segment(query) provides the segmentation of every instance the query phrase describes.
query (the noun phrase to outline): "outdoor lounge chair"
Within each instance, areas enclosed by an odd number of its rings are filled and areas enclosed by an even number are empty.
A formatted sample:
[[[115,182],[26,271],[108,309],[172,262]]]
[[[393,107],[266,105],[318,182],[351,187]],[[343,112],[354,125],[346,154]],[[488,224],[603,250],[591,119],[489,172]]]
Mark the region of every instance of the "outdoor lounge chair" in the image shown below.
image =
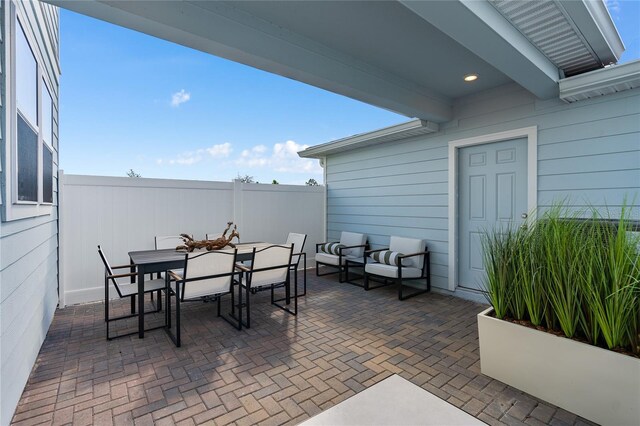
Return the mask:
[[[365,256],[364,279],[364,289],[368,290],[390,284],[397,283],[399,301],[430,291],[431,287],[430,270],[430,254],[425,245],[425,240],[392,236],[388,248],[366,251]],[[415,286],[407,286],[404,280],[418,280],[425,279],[426,288],[416,290]],[[407,295],[403,295],[403,287],[412,287],[414,291]],[[376,287],[370,286],[371,280],[383,284]]]
[[[170,296],[174,296],[176,301],[176,331],[175,336],[170,334],[177,347],[181,346],[181,303],[190,300],[205,300],[217,302],[217,316],[221,317],[239,330],[242,325],[240,321],[235,321],[235,308],[233,286],[237,249],[200,252],[185,253],[185,267],[182,275],[178,275],[175,271],[168,271],[169,279],[174,280],[170,285],[171,291]],[[226,294],[231,294],[231,312],[229,316],[221,314],[221,297]],[[167,324],[171,329],[171,297],[167,297]],[[240,311],[239,315],[241,319],[242,295],[240,291],[238,307]]]
[[[296,253],[293,254],[291,270],[294,275],[294,285],[297,286],[297,274],[300,264],[300,259],[303,258],[303,292],[296,295],[299,296],[306,296],[307,280],[306,269],[307,265],[306,260],[306,253],[303,251],[307,236],[306,234],[293,233],[289,233],[285,245],[294,245]]]
[[[316,244],[316,276],[322,276],[335,273],[339,273],[339,282],[344,282],[343,275],[346,260],[364,264],[364,252],[367,246],[367,236],[364,234],[348,232],[341,232],[340,242],[328,243],[322,243]],[[331,268],[335,268],[337,271],[320,273],[319,268],[320,265]]]
[[[105,295],[105,312],[106,332],[107,340],[111,340],[116,337],[121,337],[139,333],[137,330],[133,332],[117,336],[111,337],[109,331],[109,326],[110,322],[131,318],[137,316],[136,311],[136,297],[138,293],[138,287],[136,283],[131,282],[131,278],[137,276],[137,272],[131,269],[136,267],[130,264],[117,266],[111,266],[106,257],[100,245],[98,245],[98,252],[105,267],[104,287]],[[110,294],[110,282],[115,288],[119,298],[124,298],[129,297],[131,302],[131,314],[111,318],[109,310]],[[144,281],[144,293],[150,293],[157,292],[159,301],[161,296],[161,291],[166,288],[164,279],[153,279]],[[144,312],[144,314],[155,313],[161,311],[161,303],[159,302],[155,311]],[[115,274],[113,270],[125,269],[129,272],[119,274]],[[117,281],[122,278],[129,278],[129,282],[125,283]]]
[[[289,245],[273,245],[260,249],[253,248],[250,266],[239,263],[236,264],[236,269],[241,272],[240,281],[241,291],[243,287],[246,292],[246,322],[241,323],[249,329],[251,323],[250,310],[252,290],[257,290],[269,288],[271,291],[271,303],[276,306],[293,315],[297,315],[297,286],[294,286],[294,310],[280,303],[284,300],[288,306],[291,298],[289,287],[290,277],[290,272],[292,268],[292,254],[294,250],[294,244]],[[274,288],[285,285],[286,296],[282,299],[274,299]],[[243,320],[240,314],[240,320]]]

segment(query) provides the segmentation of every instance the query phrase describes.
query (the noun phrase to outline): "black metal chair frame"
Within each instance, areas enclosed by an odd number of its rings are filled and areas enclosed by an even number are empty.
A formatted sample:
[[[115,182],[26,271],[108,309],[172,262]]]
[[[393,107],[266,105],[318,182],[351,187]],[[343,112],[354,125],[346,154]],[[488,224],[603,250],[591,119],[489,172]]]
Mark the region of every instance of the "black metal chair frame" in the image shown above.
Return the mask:
[[[294,309],[292,310],[288,307],[280,303],[284,301],[286,305],[290,304],[291,295],[290,294],[290,285],[289,287],[291,271],[295,265],[292,263],[293,247],[292,243],[288,264],[276,265],[264,268],[254,269],[255,254],[262,251],[275,247],[290,248],[287,246],[277,245],[273,245],[259,249],[253,248],[251,259],[251,268],[237,262],[236,269],[241,273],[239,282],[240,294],[245,287],[246,295],[246,322],[242,320],[241,311],[238,319],[246,328],[250,328],[250,303],[251,294],[256,294],[252,291],[251,284],[252,277],[254,273],[271,270],[287,268],[287,274],[284,282],[280,283],[274,283],[269,286],[271,294],[271,304],[295,316],[297,315],[298,305],[297,300],[298,298],[297,285],[294,285],[294,295],[293,297]],[[280,299],[275,299],[274,289],[285,286],[285,297]]]
[[[343,278],[343,273],[345,270],[345,266],[343,263],[343,257],[346,262],[346,255],[343,254],[343,250],[346,250],[356,248],[362,248],[366,249],[368,247],[368,243],[364,243],[366,244],[359,245],[340,247],[338,250],[338,265],[334,265],[322,262],[316,261],[316,277],[324,276],[339,273],[339,282],[342,283],[346,281]],[[332,268],[336,268],[338,270],[331,272],[326,272],[321,274],[319,270],[319,265]],[[316,243],[316,253],[320,252],[319,251],[319,247],[324,244],[327,244],[327,242],[323,243]]]
[[[398,296],[399,300],[405,300],[415,296],[429,292],[431,288],[430,253],[428,249],[422,252],[403,255],[399,255],[400,265],[398,265],[397,278],[390,278],[366,272],[367,257],[373,253],[388,250],[389,248],[378,249],[366,251],[364,257],[365,266],[364,277],[364,288],[366,291],[394,284],[398,284]],[[414,278],[406,278],[412,280],[426,279],[426,289],[414,291],[407,295],[403,295],[402,261],[403,259],[423,255],[425,256],[423,264],[421,276]],[[371,280],[381,284],[374,287],[369,286]],[[413,288],[415,287],[407,286]]]
[[[134,284],[137,276],[135,265],[127,265],[107,266],[108,262],[99,244],[98,247],[98,252],[105,267],[104,281],[105,297],[105,312],[106,334],[107,340],[138,334],[138,330],[115,336],[110,336],[109,329],[109,324],[114,321],[122,320],[139,316],[136,312],[136,304],[137,292],[130,295],[124,295],[119,287],[118,278],[131,278],[130,284]],[[129,297],[131,302],[131,314],[114,317],[110,317],[109,312],[110,293],[109,290],[109,279],[114,286],[119,297],[122,298]],[[145,294],[149,293],[152,294],[157,291],[158,295],[158,303],[155,311],[144,312],[143,315],[159,313],[162,309],[161,296],[161,290],[153,290],[144,290]],[[113,270],[127,269],[131,272],[119,274],[114,274]],[[144,331],[149,331],[165,327],[166,325],[153,327]],[[109,273],[109,268],[111,269],[112,273]]]
[[[231,277],[230,290],[227,292],[218,293],[209,295],[213,300],[217,300],[217,317],[221,317],[227,322],[239,330],[242,330],[242,322],[236,319],[235,314],[234,286],[235,282],[234,278],[236,274],[235,268],[237,253],[237,248],[232,253],[226,252],[204,252],[194,258],[207,255],[214,253],[228,255],[234,257],[233,261],[234,269],[227,273],[217,274],[190,278],[186,278],[188,269],[189,253],[185,254],[184,278],[169,270],[165,277],[166,287],[168,294],[166,305],[166,314],[167,333],[177,347],[181,347],[181,304],[191,300],[184,300],[186,286],[190,282],[226,277]],[[227,294],[231,294],[231,313],[227,316],[221,314],[221,297]],[[176,296],[176,331],[175,336],[171,331],[171,296]],[[239,311],[239,316],[241,319],[242,305],[242,293],[240,290],[238,307]],[[171,281],[175,282],[176,288],[174,292],[169,285]],[[200,301],[203,299],[195,299],[192,301]]]
[[[293,253],[292,256],[298,256],[297,262],[291,268],[294,273],[294,284],[297,289],[298,283],[298,270],[300,262],[300,258],[304,259],[303,260],[303,292],[298,294],[296,289],[297,297],[306,296],[307,288],[307,258],[305,252],[300,252],[298,253]],[[305,239],[306,241],[306,234]]]

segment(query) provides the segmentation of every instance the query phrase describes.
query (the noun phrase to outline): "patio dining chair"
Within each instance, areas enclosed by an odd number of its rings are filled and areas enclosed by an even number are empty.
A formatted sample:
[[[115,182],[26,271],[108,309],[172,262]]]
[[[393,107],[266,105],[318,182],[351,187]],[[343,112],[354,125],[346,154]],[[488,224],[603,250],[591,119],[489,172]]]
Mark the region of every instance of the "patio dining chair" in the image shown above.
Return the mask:
[[[296,248],[296,253],[293,253],[291,270],[294,275],[294,284],[297,288],[298,283],[297,276],[301,258],[303,262],[303,292],[296,295],[299,296],[305,296],[307,288],[307,276],[306,267],[307,269],[306,253],[303,251],[307,236],[306,234],[294,233],[289,233],[285,245],[294,245]]]
[[[154,241],[156,250],[169,249],[174,249],[178,246],[184,243],[182,237],[175,235],[170,236],[155,236]],[[157,273],[157,278],[161,278],[164,279],[166,273],[162,272]],[[173,271],[180,276],[183,272],[182,269],[177,269]],[[161,309],[160,295],[158,294],[158,305]],[[152,303],[154,300],[154,296],[152,292],[151,297]]]
[[[121,337],[139,333],[137,331],[112,337],[110,335],[109,324],[114,321],[130,318],[137,316],[136,311],[136,300],[138,292],[138,287],[136,283],[131,282],[131,278],[137,276],[134,265],[130,265],[111,266],[99,244],[98,244],[98,252],[105,268],[104,280],[105,302],[105,314],[106,332],[107,340],[111,340],[116,337]],[[119,298],[130,298],[131,306],[131,314],[115,317],[110,317],[109,305],[110,301],[110,283],[114,287]],[[153,279],[144,281],[144,294],[157,292],[159,301],[161,296],[161,292],[165,289],[165,283],[164,279]],[[159,303],[155,311],[144,312],[143,314],[158,313],[161,309],[161,303]],[[129,272],[116,274],[113,270],[125,269]],[[129,282],[119,282],[118,280],[124,278],[129,278]]]
[[[341,232],[340,242],[328,242],[316,244],[316,254],[315,258],[316,264],[316,276],[322,276],[337,273],[339,274],[339,282],[344,282],[343,273],[345,270],[345,263],[348,260],[354,264],[364,265],[364,252],[367,246],[367,237],[365,234],[348,232]],[[321,273],[319,266],[329,267],[337,271]]]
[[[171,328],[171,297],[175,297],[176,305],[176,335],[169,334],[178,348],[181,344],[181,303],[188,301],[205,299],[217,302],[217,316],[222,318],[233,326],[240,330],[242,325],[240,321],[235,321],[234,285],[233,280],[236,274],[235,269],[237,249],[231,250],[222,250],[186,253],[183,274],[179,275],[173,270],[168,272],[168,278],[172,280],[170,284],[170,295],[167,299],[167,307],[166,311],[168,328]],[[231,294],[231,315],[221,315],[221,298],[227,294]],[[238,307],[240,319],[242,312],[242,295],[240,291]]]
[[[236,264],[236,269],[241,272],[240,279],[240,292],[244,289],[246,293],[246,322],[241,323],[250,329],[251,321],[251,295],[255,293],[251,290],[270,289],[271,293],[271,304],[276,306],[293,315],[297,315],[297,286],[294,286],[294,295],[293,299],[294,307],[293,311],[289,306],[291,297],[289,285],[290,281],[290,274],[292,267],[292,256],[294,249],[294,244],[289,245],[273,245],[259,249],[253,248],[250,266],[239,263]],[[286,293],[285,298],[275,300],[274,289],[284,284]],[[242,315],[238,316],[242,322]],[[286,304],[282,304],[283,300]]]
[[[430,266],[430,254],[426,246],[425,241],[420,239],[391,236],[389,247],[375,250],[369,250],[365,252],[364,287],[367,291],[371,289],[396,283],[398,287],[398,300],[404,300],[427,292],[431,289]],[[425,278],[425,288],[419,288],[405,284],[410,280],[415,281]],[[403,287],[411,287],[414,291],[408,294],[403,294]],[[375,287],[370,286],[371,280],[382,284]]]

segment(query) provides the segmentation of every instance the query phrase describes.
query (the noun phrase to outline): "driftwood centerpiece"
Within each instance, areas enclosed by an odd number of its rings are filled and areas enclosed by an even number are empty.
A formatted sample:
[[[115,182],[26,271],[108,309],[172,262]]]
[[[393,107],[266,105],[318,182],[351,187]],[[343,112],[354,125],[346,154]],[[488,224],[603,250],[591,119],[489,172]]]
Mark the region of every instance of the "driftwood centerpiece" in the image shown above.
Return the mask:
[[[192,252],[199,249],[206,249],[207,251],[218,250],[222,249],[228,246],[234,248],[236,245],[231,242],[233,238],[239,238],[240,235],[237,231],[237,225],[234,225],[231,233],[227,238],[226,234],[231,228],[234,222],[228,222],[226,228],[223,232],[221,237],[214,240],[195,240],[187,234],[179,234],[185,243],[176,247],[176,250],[185,250],[188,252]]]

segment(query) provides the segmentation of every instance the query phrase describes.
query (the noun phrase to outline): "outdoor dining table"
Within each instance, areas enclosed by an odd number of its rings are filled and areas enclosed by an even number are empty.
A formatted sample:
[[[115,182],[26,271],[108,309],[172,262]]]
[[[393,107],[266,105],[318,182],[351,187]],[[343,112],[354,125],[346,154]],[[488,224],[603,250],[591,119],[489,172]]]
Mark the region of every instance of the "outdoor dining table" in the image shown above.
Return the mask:
[[[159,250],[151,250],[133,251],[129,252],[130,262],[133,267],[137,268],[138,302],[138,332],[139,338],[144,338],[144,285],[145,275],[154,273],[163,272],[168,270],[185,268],[185,251],[178,251],[174,249],[161,249]],[[236,244],[237,252],[237,261],[246,261],[251,259],[253,248],[260,249],[274,244],[271,243],[260,242],[245,243]]]

